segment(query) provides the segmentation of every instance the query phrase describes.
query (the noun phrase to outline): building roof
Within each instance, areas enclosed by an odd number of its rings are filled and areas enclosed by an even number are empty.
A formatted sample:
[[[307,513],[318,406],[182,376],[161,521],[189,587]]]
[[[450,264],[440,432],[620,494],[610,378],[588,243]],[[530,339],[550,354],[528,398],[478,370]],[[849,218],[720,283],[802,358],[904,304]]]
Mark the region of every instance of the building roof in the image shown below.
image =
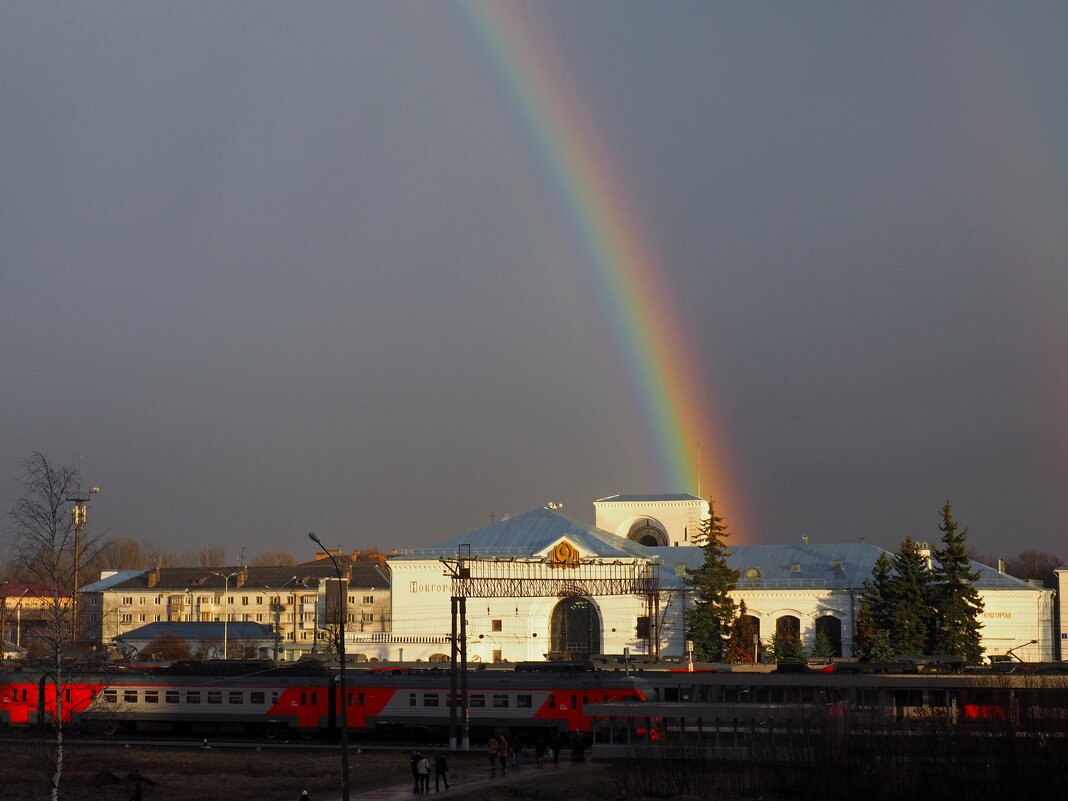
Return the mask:
[[[185,640],[194,641],[224,640],[224,622],[194,621],[193,622],[153,622],[129,631],[116,637],[117,641],[153,640],[165,636],[175,636]],[[276,636],[270,626],[254,622],[233,621],[225,623],[225,637],[230,641],[255,640],[274,640]]]
[[[203,590],[250,590],[254,589],[279,590],[297,587],[317,587],[320,581],[337,577],[334,565],[328,560],[321,564],[311,563],[293,566],[241,567],[232,566],[213,568],[189,567],[159,568],[157,577],[153,579],[156,570],[138,571],[121,571],[123,578],[101,589],[138,591],[155,590],[162,592],[193,592]],[[376,564],[352,563],[350,583],[352,588],[389,589],[389,580],[384,570]],[[239,587],[236,583],[236,574],[246,570],[246,581]],[[223,578],[229,574],[234,574],[228,581]]]
[[[145,571],[141,570],[103,570],[100,579],[85,585],[80,588],[80,592],[101,592],[106,590],[121,583],[134,578]]]
[[[389,559],[423,559],[439,556],[456,556],[459,545],[469,545],[473,556],[529,556],[544,551],[565,536],[585,555],[619,558],[648,558],[652,555],[643,546],[609,532],[571,520],[548,508],[539,508],[442,542],[429,549],[407,551]]]
[[[728,548],[730,567],[740,571],[738,589],[802,589],[861,589],[865,580],[870,579],[876,561],[880,555],[890,553],[874,545],[865,543],[839,544],[743,545]],[[678,564],[693,569],[703,564],[704,553],[701,547],[656,547],[647,549],[663,561],[664,567],[660,572],[661,585],[666,588],[681,588],[683,584]],[[1027,582],[1008,575],[977,562],[971,562],[972,570],[980,573],[975,585],[977,589],[1000,589],[1037,590]]]
[[[688,493],[669,493],[667,494],[619,494],[610,496],[596,500],[594,503],[635,502],[662,501],[697,501],[704,500],[699,497]]]

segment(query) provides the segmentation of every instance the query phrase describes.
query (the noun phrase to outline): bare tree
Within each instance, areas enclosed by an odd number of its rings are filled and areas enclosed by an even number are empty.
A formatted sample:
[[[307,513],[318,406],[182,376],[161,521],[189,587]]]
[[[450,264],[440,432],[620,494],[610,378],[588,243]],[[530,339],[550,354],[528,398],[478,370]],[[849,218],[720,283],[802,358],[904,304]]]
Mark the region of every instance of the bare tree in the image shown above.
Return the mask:
[[[296,564],[296,560],[290,553],[282,551],[268,551],[257,556],[250,561],[250,566],[256,567],[279,566],[292,566]]]
[[[221,546],[206,546],[201,548],[197,555],[198,561],[198,566],[206,568],[213,567],[222,567],[226,565],[225,548]]]
[[[64,701],[62,686],[65,680],[66,664],[75,635],[72,629],[78,562],[95,551],[95,545],[83,526],[81,532],[76,531],[71,500],[80,497],[80,480],[77,470],[68,466],[51,464],[43,454],[36,452],[22,464],[22,472],[18,481],[20,493],[8,515],[12,539],[12,557],[48,594],[42,614],[45,624],[37,632],[39,644],[47,655],[43,669],[52,682],[55,703],[51,721],[55,730],[54,757],[50,762],[50,793],[53,801],[57,801],[63,769]],[[75,542],[78,532],[83,536],[81,544]]]

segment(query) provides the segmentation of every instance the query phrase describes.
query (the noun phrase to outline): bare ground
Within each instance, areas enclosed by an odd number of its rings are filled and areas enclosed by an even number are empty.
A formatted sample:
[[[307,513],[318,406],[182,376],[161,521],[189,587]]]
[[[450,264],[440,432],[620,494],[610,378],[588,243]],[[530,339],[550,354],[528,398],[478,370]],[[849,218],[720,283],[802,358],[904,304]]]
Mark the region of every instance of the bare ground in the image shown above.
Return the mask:
[[[338,751],[304,751],[209,748],[98,747],[75,744],[65,747],[61,798],[65,801],[128,801],[134,792],[135,778],[140,776],[144,801],[296,801],[301,790],[306,788],[314,801],[340,798],[340,756]],[[0,742],[0,799],[27,801],[50,798],[50,785],[54,764],[53,756],[44,746],[8,741]],[[407,754],[399,752],[357,752],[350,756],[350,781],[352,794],[380,787],[405,783],[411,778]],[[449,754],[450,767],[457,778],[484,765],[482,754]]]

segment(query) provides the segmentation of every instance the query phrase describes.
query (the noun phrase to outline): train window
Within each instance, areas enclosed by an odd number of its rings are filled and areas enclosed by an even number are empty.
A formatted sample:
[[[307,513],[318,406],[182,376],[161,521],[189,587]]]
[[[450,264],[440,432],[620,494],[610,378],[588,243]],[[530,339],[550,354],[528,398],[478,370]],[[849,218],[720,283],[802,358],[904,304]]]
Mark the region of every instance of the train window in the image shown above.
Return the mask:
[[[104,696],[104,701],[108,703],[117,703],[117,691],[112,689],[113,690],[105,690],[103,694]]]
[[[364,692],[363,694],[362,692],[358,694],[358,705],[363,707],[364,703]]]
[[[300,697],[300,705],[303,706],[307,704],[306,692],[301,692]]]
[[[663,700],[666,702],[677,702],[679,699],[679,691],[678,687],[663,687]]]
[[[166,690],[165,693],[165,702],[169,704],[178,704],[180,699],[179,698],[180,694],[178,690]]]
[[[209,690],[207,693],[207,700],[209,704],[222,704],[222,695],[221,691],[215,690],[216,691]]]
[[[272,704],[277,704],[279,697],[279,693],[277,690],[273,691],[272,692]]]
[[[577,699],[576,695],[572,695],[571,698],[571,708],[573,709],[577,709]]]
[[[416,693],[409,693],[409,707],[416,707]]]
[[[201,691],[188,690],[186,694],[186,702],[189,704],[201,704]]]
[[[548,708],[552,709],[556,709],[556,702],[555,695],[550,694],[548,701]]]
[[[470,694],[470,707],[475,708],[485,708],[485,694]]]
[[[521,694],[516,696],[516,704],[517,708],[532,708],[532,696],[530,695]]]
[[[244,700],[243,697],[243,692],[239,691],[229,691],[229,704],[242,704]]]
[[[351,692],[347,692],[346,697],[346,706],[349,707],[353,705],[353,695]]]
[[[438,694],[423,694],[423,707],[436,707],[440,705],[440,698]]]
[[[589,703],[589,696],[584,694],[583,697],[583,703],[584,705],[588,703]]]
[[[250,691],[250,704],[265,704],[265,693],[262,691]]]
[[[67,703],[71,702],[71,691],[69,688],[65,690],[64,695],[64,699]]]
[[[124,690],[124,702],[136,703],[138,700],[138,692],[135,690]]]
[[[493,694],[493,708],[507,708],[509,705],[509,696],[505,694]]]
[[[152,690],[146,690],[144,699],[145,703],[159,704],[159,695],[158,691]]]

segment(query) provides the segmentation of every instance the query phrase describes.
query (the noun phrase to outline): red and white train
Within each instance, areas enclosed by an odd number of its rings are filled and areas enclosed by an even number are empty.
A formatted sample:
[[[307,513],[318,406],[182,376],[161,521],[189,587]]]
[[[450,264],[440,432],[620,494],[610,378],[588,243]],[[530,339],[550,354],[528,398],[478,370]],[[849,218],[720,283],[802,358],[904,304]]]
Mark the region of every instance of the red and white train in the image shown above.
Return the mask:
[[[42,671],[12,670],[0,673],[0,727],[52,725],[61,712],[65,724],[92,731],[168,731],[194,733],[261,733],[269,737],[298,733],[308,735],[338,731],[343,718],[351,732],[411,730],[438,731],[448,728],[450,713],[450,673],[448,669],[346,669],[346,701],[343,713],[336,669],[316,663],[277,668],[272,662],[181,663],[157,669],[133,669],[74,673],[58,688]],[[591,671],[531,671],[478,670],[467,672],[470,729],[523,729],[590,730],[590,718],[583,712],[587,704],[647,699],[644,680],[620,674]]]

